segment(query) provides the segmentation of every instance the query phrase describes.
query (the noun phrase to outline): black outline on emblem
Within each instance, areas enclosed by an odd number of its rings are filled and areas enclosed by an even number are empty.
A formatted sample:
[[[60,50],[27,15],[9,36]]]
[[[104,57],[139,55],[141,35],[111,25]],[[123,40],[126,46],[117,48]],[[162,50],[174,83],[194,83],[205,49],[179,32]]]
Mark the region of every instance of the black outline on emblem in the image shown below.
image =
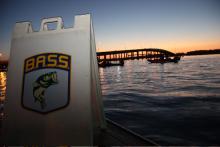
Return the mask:
[[[70,76],[71,72],[71,56],[66,54],[54,52],[52,53],[43,53],[35,55],[25,59],[24,62],[25,63],[26,60],[33,57],[47,54],[55,54],[64,55],[69,57],[69,69],[67,70],[68,72],[68,98],[66,105],[63,106],[49,111],[45,112],[38,111],[34,109],[29,108],[25,106],[24,107],[23,101],[24,87],[25,75],[24,77],[25,73],[25,65],[24,63],[23,66],[23,73],[22,86],[21,101],[21,106],[26,109],[28,110],[42,114],[47,114],[51,112],[56,111],[60,109],[62,109],[68,106],[70,102],[70,90],[71,74]],[[53,67],[45,67],[48,68],[55,68]],[[44,68],[38,68],[41,69],[46,69]],[[55,69],[59,69],[61,68],[57,68]],[[35,71],[33,70],[29,72]],[[65,69],[60,69],[63,70]]]

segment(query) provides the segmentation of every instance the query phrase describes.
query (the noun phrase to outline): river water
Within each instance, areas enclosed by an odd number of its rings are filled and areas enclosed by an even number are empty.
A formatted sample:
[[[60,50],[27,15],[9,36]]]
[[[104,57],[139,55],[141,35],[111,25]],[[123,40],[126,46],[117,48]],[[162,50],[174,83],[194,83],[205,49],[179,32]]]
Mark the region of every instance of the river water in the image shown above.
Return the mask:
[[[185,57],[177,64],[173,63],[161,64],[151,64],[146,61],[148,60],[134,60],[126,61],[124,66],[118,66],[103,68],[99,68],[105,111],[107,117],[145,137],[149,138],[162,145],[220,145],[220,55],[210,55],[206,56],[195,56]],[[0,72],[0,97],[2,101],[5,95],[6,73],[4,72]]]
[[[151,64],[146,61],[148,60],[134,60],[126,61],[123,67],[118,66],[106,68],[100,68],[100,73],[105,111],[107,117],[132,130],[163,145],[220,145],[220,55],[210,55],[206,56],[189,56],[182,58],[178,64],[173,63],[161,64]]]

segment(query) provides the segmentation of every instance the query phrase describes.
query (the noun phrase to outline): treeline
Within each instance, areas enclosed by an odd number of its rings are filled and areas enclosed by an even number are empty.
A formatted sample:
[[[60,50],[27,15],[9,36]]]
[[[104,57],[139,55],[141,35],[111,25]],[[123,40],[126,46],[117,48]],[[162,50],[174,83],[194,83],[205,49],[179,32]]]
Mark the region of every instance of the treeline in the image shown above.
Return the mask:
[[[220,49],[216,49],[212,50],[199,50],[187,52],[186,55],[202,55],[215,54],[220,54]]]
[[[196,55],[201,55],[216,54],[220,54],[220,49],[214,49],[210,50],[200,50],[190,51],[186,53],[177,53],[177,55],[185,56]]]

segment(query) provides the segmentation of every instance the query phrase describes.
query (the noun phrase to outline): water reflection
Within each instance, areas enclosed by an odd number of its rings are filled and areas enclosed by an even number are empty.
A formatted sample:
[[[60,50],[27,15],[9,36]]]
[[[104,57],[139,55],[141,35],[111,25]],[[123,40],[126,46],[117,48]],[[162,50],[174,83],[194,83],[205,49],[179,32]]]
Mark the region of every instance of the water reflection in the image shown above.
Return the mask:
[[[0,72],[0,120],[2,120],[3,116],[4,116],[3,109],[3,103],[5,99],[6,87],[6,72]],[[0,123],[1,125],[1,122]]]
[[[121,66],[117,66],[117,75],[116,82],[120,82],[121,80]]]
[[[0,103],[2,103],[3,102],[5,98],[6,88],[6,72],[0,72]]]

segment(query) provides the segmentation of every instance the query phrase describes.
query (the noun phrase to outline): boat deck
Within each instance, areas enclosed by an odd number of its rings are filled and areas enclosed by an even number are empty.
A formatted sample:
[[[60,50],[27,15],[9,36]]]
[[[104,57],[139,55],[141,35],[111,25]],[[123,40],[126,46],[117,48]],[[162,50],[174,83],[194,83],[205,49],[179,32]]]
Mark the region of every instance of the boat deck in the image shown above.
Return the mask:
[[[154,142],[143,137],[127,129],[112,121],[108,119],[107,120],[107,129],[100,132],[98,136],[96,136],[94,141],[94,145],[105,146],[127,146],[125,145],[134,146],[160,146]]]

